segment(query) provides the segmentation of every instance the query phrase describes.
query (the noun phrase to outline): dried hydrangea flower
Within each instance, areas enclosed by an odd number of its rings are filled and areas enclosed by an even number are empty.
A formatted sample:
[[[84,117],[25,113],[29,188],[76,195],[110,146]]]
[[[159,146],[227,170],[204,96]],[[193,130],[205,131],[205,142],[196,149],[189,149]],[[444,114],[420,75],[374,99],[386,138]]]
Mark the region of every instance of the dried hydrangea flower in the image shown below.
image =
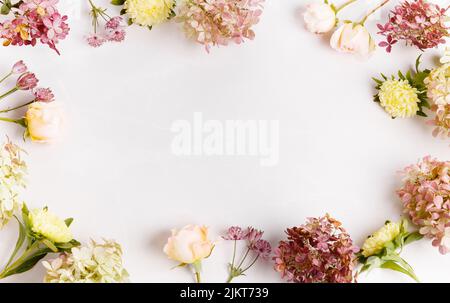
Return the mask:
[[[8,140],[0,149],[0,228],[5,226],[20,207],[21,203],[18,196],[20,188],[25,188],[25,181],[24,179],[27,173],[26,163],[21,160],[21,149],[16,145],[15,145]]]
[[[340,222],[334,219],[327,214],[326,216],[317,218],[309,218],[306,224],[300,226],[287,229],[288,240],[280,241],[278,248],[275,249],[275,270],[281,273],[282,277],[291,282],[306,283],[316,282],[335,283],[349,283],[354,281],[354,271],[356,260],[356,253],[359,249],[354,245],[350,236],[342,226]]]
[[[386,221],[382,228],[381,228],[368,237],[364,243],[361,250],[358,254],[358,259],[362,266],[360,272],[369,271],[375,268],[385,268],[400,272],[407,275],[416,281],[420,282],[415,274],[413,269],[405,260],[400,257],[400,254],[404,246],[414,241],[416,241],[422,238],[419,232],[408,232],[408,222],[403,218],[400,222],[394,222]]]
[[[262,4],[265,0],[185,0],[179,5],[176,20],[182,23],[187,36],[204,45],[206,50],[209,51],[211,46],[227,45],[232,41],[238,44],[242,43],[246,39],[254,40],[255,34],[252,27],[257,24],[262,13]]]
[[[126,13],[130,18],[131,22],[143,26],[152,27],[156,25],[160,24],[172,18],[174,15],[173,9],[175,5],[175,0],[125,0],[124,5],[124,9]]]
[[[379,34],[386,36],[386,41],[381,42],[378,46],[385,47],[389,53],[394,44],[401,40],[405,41],[407,45],[413,45],[422,50],[436,47],[440,44],[445,44],[445,38],[450,36],[448,28],[445,24],[446,20],[446,13],[447,9],[441,8],[437,5],[424,0],[418,0],[410,2],[404,1],[401,5],[396,6],[389,17],[389,21],[384,25],[378,24]]]
[[[443,254],[450,252],[450,161],[439,161],[428,156],[415,165],[408,166],[403,173],[405,176],[403,186],[397,191],[398,195],[403,203],[405,213],[408,214],[412,222],[420,228],[419,232],[426,237],[432,239],[433,246],[439,247],[439,251]]]
[[[429,123],[435,126],[433,133],[434,136],[450,137],[450,62],[444,64],[439,67],[432,70],[429,75],[424,81],[427,88],[427,95],[431,102],[432,106],[431,108],[435,115],[434,119]]]
[[[58,258],[48,261],[44,261],[43,264],[47,271],[44,280],[47,283],[122,283],[128,281],[128,273],[124,268],[122,262],[122,250],[120,245],[114,241],[105,239],[103,243],[98,243],[91,239],[91,242],[86,246],[72,248],[71,253],[61,253]]]

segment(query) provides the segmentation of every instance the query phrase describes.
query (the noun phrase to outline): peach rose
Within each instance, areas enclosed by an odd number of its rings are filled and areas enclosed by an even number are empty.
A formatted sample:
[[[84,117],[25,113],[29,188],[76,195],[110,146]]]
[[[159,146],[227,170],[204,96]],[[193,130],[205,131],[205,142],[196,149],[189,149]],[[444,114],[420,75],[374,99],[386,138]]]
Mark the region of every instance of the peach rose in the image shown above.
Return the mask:
[[[203,259],[208,257],[211,253],[214,245],[208,238],[208,228],[204,226],[188,225],[179,230],[172,230],[172,234],[164,248],[164,251],[170,259],[177,261],[183,264],[191,264],[200,262]]]
[[[34,102],[30,104],[26,113],[25,118],[27,129],[28,134],[30,138],[34,141],[39,142],[48,142],[52,141],[58,137],[61,129],[63,118],[62,111],[58,103],[54,102]]]

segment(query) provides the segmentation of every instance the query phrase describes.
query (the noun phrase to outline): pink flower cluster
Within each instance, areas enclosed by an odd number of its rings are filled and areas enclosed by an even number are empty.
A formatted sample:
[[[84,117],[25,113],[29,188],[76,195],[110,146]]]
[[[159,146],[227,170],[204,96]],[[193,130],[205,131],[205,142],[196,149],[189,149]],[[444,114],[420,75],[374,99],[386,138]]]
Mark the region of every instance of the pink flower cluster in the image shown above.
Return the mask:
[[[246,240],[247,242],[247,246],[249,250],[254,252],[263,259],[268,259],[270,255],[271,251],[271,247],[270,243],[262,238],[264,232],[256,229],[252,227],[249,227],[245,230],[238,226],[234,226],[229,228],[227,234],[222,238],[228,240],[235,240],[233,241]]]
[[[93,47],[98,47],[102,45],[106,42],[122,42],[125,38],[126,34],[125,27],[123,23],[123,18],[120,16],[110,18],[105,24],[103,34],[98,34],[96,26],[95,25],[94,33],[88,36],[87,39],[88,44]]]
[[[14,9],[14,18],[0,23],[0,38],[4,39],[3,46],[14,45],[28,45],[35,46],[38,41],[49,46],[59,54],[59,52],[56,46],[59,41],[65,39],[69,31],[69,27],[67,23],[67,16],[60,15],[56,6],[59,0],[23,0],[18,9]]]
[[[450,36],[448,28],[445,24],[446,14],[447,9],[440,8],[437,4],[430,3],[425,0],[417,0],[412,2],[405,1],[401,4],[395,7],[390,16],[388,22],[384,25],[378,24],[379,34],[386,36],[386,41],[380,42],[378,46],[386,47],[387,52],[390,52],[394,44],[401,40],[405,41],[409,45],[413,45],[422,50],[435,47],[442,43],[445,44],[445,38]]]
[[[356,257],[355,253],[359,250],[353,243],[349,235],[339,222],[328,215],[318,218],[309,218],[306,224],[296,227],[291,228],[286,231],[288,237],[287,241],[281,241],[275,251],[275,269],[281,273],[282,277],[291,282],[304,283],[318,282],[333,283],[349,283],[355,280],[353,271],[356,263]]]
[[[177,18],[178,22],[182,22],[185,31],[188,37],[192,37],[198,42],[204,45],[206,50],[209,52],[211,46],[227,45],[231,41],[240,44],[246,39],[254,40],[255,34],[251,27],[257,24],[262,13],[262,4],[265,0],[189,0],[182,3],[177,14]]]
[[[405,179],[403,187],[398,190],[398,195],[403,203],[404,208],[404,212],[408,214],[413,223],[420,227],[420,233],[425,236],[432,239],[433,246],[439,247],[440,253],[445,254],[450,252],[450,161],[442,162],[427,156],[422,161],[415,165],[408,166],[404,171]]]

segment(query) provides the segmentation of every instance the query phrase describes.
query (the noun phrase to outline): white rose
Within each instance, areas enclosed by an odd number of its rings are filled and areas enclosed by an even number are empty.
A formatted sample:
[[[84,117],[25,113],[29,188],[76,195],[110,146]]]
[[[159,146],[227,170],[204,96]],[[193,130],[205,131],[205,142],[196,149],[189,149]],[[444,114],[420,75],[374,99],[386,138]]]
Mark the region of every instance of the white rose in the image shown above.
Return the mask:
[[[370,34],[365,27],[359,24],[349,23],[345,23],[334,32],[331,38],[330,44],[332,48],[338,51],[348,53],[356,54],[362,57],[369,57],[375,50],[376,46]]]
[[[316,33],[325,33],[331,31],[335,27],[336,23],[336,14],[334,9],[330,5],[322,3],[312,3],[307,5],[306,11],[304,14],[304,20],[306,24],[307,29],[311,32]]]

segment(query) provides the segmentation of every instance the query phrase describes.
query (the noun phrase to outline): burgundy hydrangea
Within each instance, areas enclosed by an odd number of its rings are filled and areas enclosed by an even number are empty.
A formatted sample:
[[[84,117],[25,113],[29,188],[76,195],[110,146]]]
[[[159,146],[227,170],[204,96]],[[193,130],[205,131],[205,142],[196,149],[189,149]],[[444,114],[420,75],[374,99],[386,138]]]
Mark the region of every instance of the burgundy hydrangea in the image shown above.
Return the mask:
[[[407,166],[404,171],[405,176],[404,186],[397,192],[403,203],[404,208],[404,212],[408,214],[412,222],[420,227],[420,233],[425,236],[433,240],[433,246],[439,247],[439,251],[443,254],[450,252],[450,161],[439,161],[428,156],[416,165]]]
[[[384,25],[378,23],[379,33],[386,37],[386,41],[379,43],[379,46],[386,47],[387,52],[391,51],[393,45],[402,40],[408,45],[412,45],[422,50],[435,47],[441,44],[445,44],[445,38],[449,36],[449,28],[445,25],[446,13],[447,9],[441,8],[437,5],[423,0],[410,1],[405,1],[393,9],[389,17],[389,21]]]
[[[354,281],[354,270],[358,248],[354,246],[350,236],[342,226],[340,222],[334,219],[327,214],[323,217],[317,218],[308,218],[307,223],[298,227],[289,228],[286,232],[288,237],[287,241],[280,241],[278,248],[275,249],[275,269],[281,273],[282,277],[291,282],[304,283],[349,283]]]

